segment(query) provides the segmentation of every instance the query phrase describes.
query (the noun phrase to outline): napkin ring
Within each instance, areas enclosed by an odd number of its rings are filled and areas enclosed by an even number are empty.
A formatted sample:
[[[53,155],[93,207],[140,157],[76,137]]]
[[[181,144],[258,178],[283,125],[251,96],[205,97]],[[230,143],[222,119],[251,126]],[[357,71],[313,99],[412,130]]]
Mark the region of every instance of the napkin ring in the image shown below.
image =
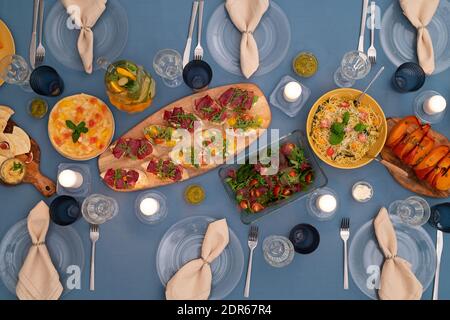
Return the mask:
[[[45,245],[45,242],[44,241],[40,242],[32,243],[32,246],[41,246]]]
[[[244,34],[246,34],[253,35],[253,31],[247,30],[242,32]]]
[[[386,260],[391,260],[397,258],[397,255],[393,255],[393,256],[386,257]]]
[[[201,256],[202,262],[203,260],[204,265],[210,265],[210,262],[205,259],[202,257]]]

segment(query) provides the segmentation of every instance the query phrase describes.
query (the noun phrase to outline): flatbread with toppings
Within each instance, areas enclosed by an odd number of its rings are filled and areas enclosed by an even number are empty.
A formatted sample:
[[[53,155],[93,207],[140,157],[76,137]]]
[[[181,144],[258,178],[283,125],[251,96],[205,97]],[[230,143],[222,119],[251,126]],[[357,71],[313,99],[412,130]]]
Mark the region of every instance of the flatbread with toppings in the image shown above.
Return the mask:
[[[50,140],[55,149],[62,155],[73,160],[88,160],[97,156],[106,150],[111,142],[114,132],[114,121],[112,113],[106,104],[96,97],[84,94],[80,94],[64,98],[55,105],[49,117],[48,130]]]

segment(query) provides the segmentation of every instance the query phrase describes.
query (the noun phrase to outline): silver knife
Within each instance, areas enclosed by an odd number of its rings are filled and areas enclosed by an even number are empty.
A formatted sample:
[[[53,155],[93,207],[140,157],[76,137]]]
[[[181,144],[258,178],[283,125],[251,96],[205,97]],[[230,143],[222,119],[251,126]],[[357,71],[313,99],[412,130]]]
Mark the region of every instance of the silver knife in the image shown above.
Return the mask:
[[[198,9],[199,3],[198,1],[194,1],[192,11],[190,24],[188,37],[187,40],[183,56],[183,68],[187,65],[190,59],[190,55],[192,40],[193,31],[194,31],[196,17]]]
[[[34,69],[35,67],[36,50],[37,42],[36,38],[37,28],[38,17],[39,9],[39,4],[40,0],[34,0],[33,24],[29,53],[30,63],[32,68]]]
[[[434,281],[433,296],[433,300],[438,300],[439,284],[440,265],[443,248],[443,232],[437,229],[436,248],[437,262],[435,276]]]
[[[369,0],[363,0],[363,5],[362,16],[360,33],[358,49],[358,51],[363,52],[364,52],[364,38],[366,26],[367,17],[368,9],[368,4]]]

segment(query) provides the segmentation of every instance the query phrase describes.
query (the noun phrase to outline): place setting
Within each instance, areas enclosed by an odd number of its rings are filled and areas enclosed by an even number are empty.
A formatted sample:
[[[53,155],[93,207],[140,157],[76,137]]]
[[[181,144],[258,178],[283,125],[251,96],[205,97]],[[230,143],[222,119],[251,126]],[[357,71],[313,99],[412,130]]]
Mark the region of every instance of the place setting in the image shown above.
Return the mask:
[[[6,290],[0,292],[22,300],[60,300],[76,290],[83,299],[102,298],[116,276],[141,278],[135,261],[150,263],[153,269],[146,270],[156,286],[145,280],[138,283],[150,296],[167,300],[286,299],[304,298],[318,277],[340,279],[325,289],[337,299],[363,297],[374,300],[400,300],[443,299],[447,293],[441,265],[446,256],[444,234],[450,232],[450,144],[445,124],[448,95],[439,78],[449,68],[447,35],[448,0],[399,0],[380,9],[378,1],[358,1],[355,33],[345,32],[354,38],[354,46],[327,53],[332,65],[324,63],[320,36],[313,51],[294,38],[291,10],[318,5],[265,0],[190,1],[182,12],[154,12],[172,7],[166,3],[144,5],[150,10],[135,20],[136,6],[121,0],[60,0],[53,2],[34,0],[29,3],[31,37],[13,37],[15,30],[6,25],[7,12],[0,15],[0,92],[0,148],[0,197],[9,213],[14,199],[16,216],[0,239],[0,277]],[[185,31],[151,45],[151,55],[123,56],[136,43],[129,31],[143,29],[138,35],[143,44],[153,41],[149,30],[157,24],[159,33],[171,33],[168,24],[179,23]],[[130,254],[125,270],[116,271],[108,244]],[[310,263],[325,259],[324,252],[331,253],[330,275],[320,274],[323,268]],[[146,240],[145,251],[134,250],[136,238]],[[286,66],[290,69],[279,78],[270,77],[271,73]],[[26,104],[17,102],[8,89],[26,97]],[[28,205],[31,192],[43,200]],[[288,275],[293,288],[279,287]],[[292,272],[299,273],[307,282],[298,284]],[[135,116],[133,124],[123,130],[121,124]],[[71,90],[75,80],[87,90]],[[176,96],[175,87],[184,90],[185,97]],[[318,90],[318,82],[333,84]],[[227,72],[218,79],[217,67]],[[166,104],[159,103],[159,97],[170,98]],[[235,83],[226,77],[242,77]],[[128,298],[125,289],[119,297]],[[426,296],[432,285],[432,297]],[[281,121],[283,128],[273,127]]]

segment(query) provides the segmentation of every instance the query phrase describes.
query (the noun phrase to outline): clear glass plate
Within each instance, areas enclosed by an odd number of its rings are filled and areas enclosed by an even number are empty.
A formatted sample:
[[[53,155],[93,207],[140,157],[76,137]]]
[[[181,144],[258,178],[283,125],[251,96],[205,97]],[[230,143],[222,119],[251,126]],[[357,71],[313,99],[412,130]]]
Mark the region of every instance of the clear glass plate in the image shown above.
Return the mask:
[[[390,61],[397,66],[410,61],[417,62],[416,43],[416,30],[404,15],[398,1],[396,1],[386,10],[381,23],[382,26],[380,35],[382,48]],[[427,28],[429,31],[432,39],[435,56],[436,67],[434,73],[437,74],[444,71],[450,67],[450,1],[441,1],[439,6],[432,20]]]
[[[272,1],[269,8],[262,18],[257,28],[254,33],[254,36],[258,46],[260,59],[260,66],[253,76],[260,76],[268,73],[277,67],[284,59],[288,51],[291,40],[291,31],[289,21],[286,15],[280,7]],[[208,23],[206,36],[208,51],[217,63],[225,70],[236,75],[242,75],[240,64],[240,44],[242,35],[234,25],[230,19],[224,5],[219,5],[212,15]]]
[[[351,241],[349,256],[349,268],[353,280],[361,291],[371,299],[378,299],[376,285],[373,289],[374,284],[378,282],[382,265],[384,258],[378,246],[378,242],[375,235],[373,224],[373,219],[362,226],[357,232]],[[412,266],[412,270],[422,285],[425,291],[432,282],[435,272],[436,261],[435,248],[432,240],[426,231],[422,227],[415,228],[404,224],[398,217],[390,216],[395,229],[398,243],[398,256],[410,262]]]
[[[249,213],[241,209],[236,201],[236,196],[234,192],[225,180],[228,176],[229,169],[238,169],[241,164],[233,164],[222,166],[219,170],[219,175],[227,194],[232,202],[236,203],[236,207],[240,215],[241,221],[245,224],[250,224],[272,213],[282,211],[280,209],[285,206],[304,197],[318,189],[327,185],[328,179],[320,166],[309,145],[306,141],[304,133],[298,130],[296,130],[291,133],[279,139],[279,146],[283,145],[284,143],[291,142],[302,148],[306,157],[314,171],[315,175],[314,182],[309,186],[308,190],[298,192],[283,200],[279,201],[257,213]],[[247,156],[244,162],[249,163],[249,159],[255,158],[259,154],[267,154],[267,151],[258,151]],[[270,144],[269,144],[260,148],[262,150]]]
[[[67,271],[68,266],[78,266],[82,273],[84,266],[84,251],[83,244],[79,235],[73,228],[68,226],[64,227],[51,223],[47,234],[46,241],[47,247],[52,261],[60,277],[60,281],[64,288],[62,296],[71,291],[67,286],[67,279],[70,275]],[[15,294],[17,281],[19,272],[28,253],[31,243],[27,227],[27,220],[24,219],[15,224],[5,235],[0,244],[0,277],[7,288],[14,296]]]
[[[159,245],[157,253],[156,262],[158,275],[164,287],[171,278],[183,265],[192,260],[199,258],[202,244],[208,225],[216,219],[202,216],[194,216],[182,220],[170,227],[163,237]],[[213,261],[211,265],[212,273],[212,287],[209,300],[220,300],[224,298],[235,288],[241,277],[244,264],[243,250],[239,241],[233,231],[229,227],[229,244],[218,258]]]
[[[120,55],[125,47],[128,37],[128,18],[126,12],[117,0],[109,0],[106,5],[106,9],[92,29],[94,34],[94,57],[93,70],[98,70],[100,67],[95,62],[98,57],[104,57],[109,61],[115,61]],[[84,71],[83,65],[77,49],[77,43],[79,34],[79,30],[72,27],[73,23],[66,12],[66,10],[59,0],[54,5],[50,10],[45,23],[45,40],[49,49],[56,60],[68,68],[80,71]]]

